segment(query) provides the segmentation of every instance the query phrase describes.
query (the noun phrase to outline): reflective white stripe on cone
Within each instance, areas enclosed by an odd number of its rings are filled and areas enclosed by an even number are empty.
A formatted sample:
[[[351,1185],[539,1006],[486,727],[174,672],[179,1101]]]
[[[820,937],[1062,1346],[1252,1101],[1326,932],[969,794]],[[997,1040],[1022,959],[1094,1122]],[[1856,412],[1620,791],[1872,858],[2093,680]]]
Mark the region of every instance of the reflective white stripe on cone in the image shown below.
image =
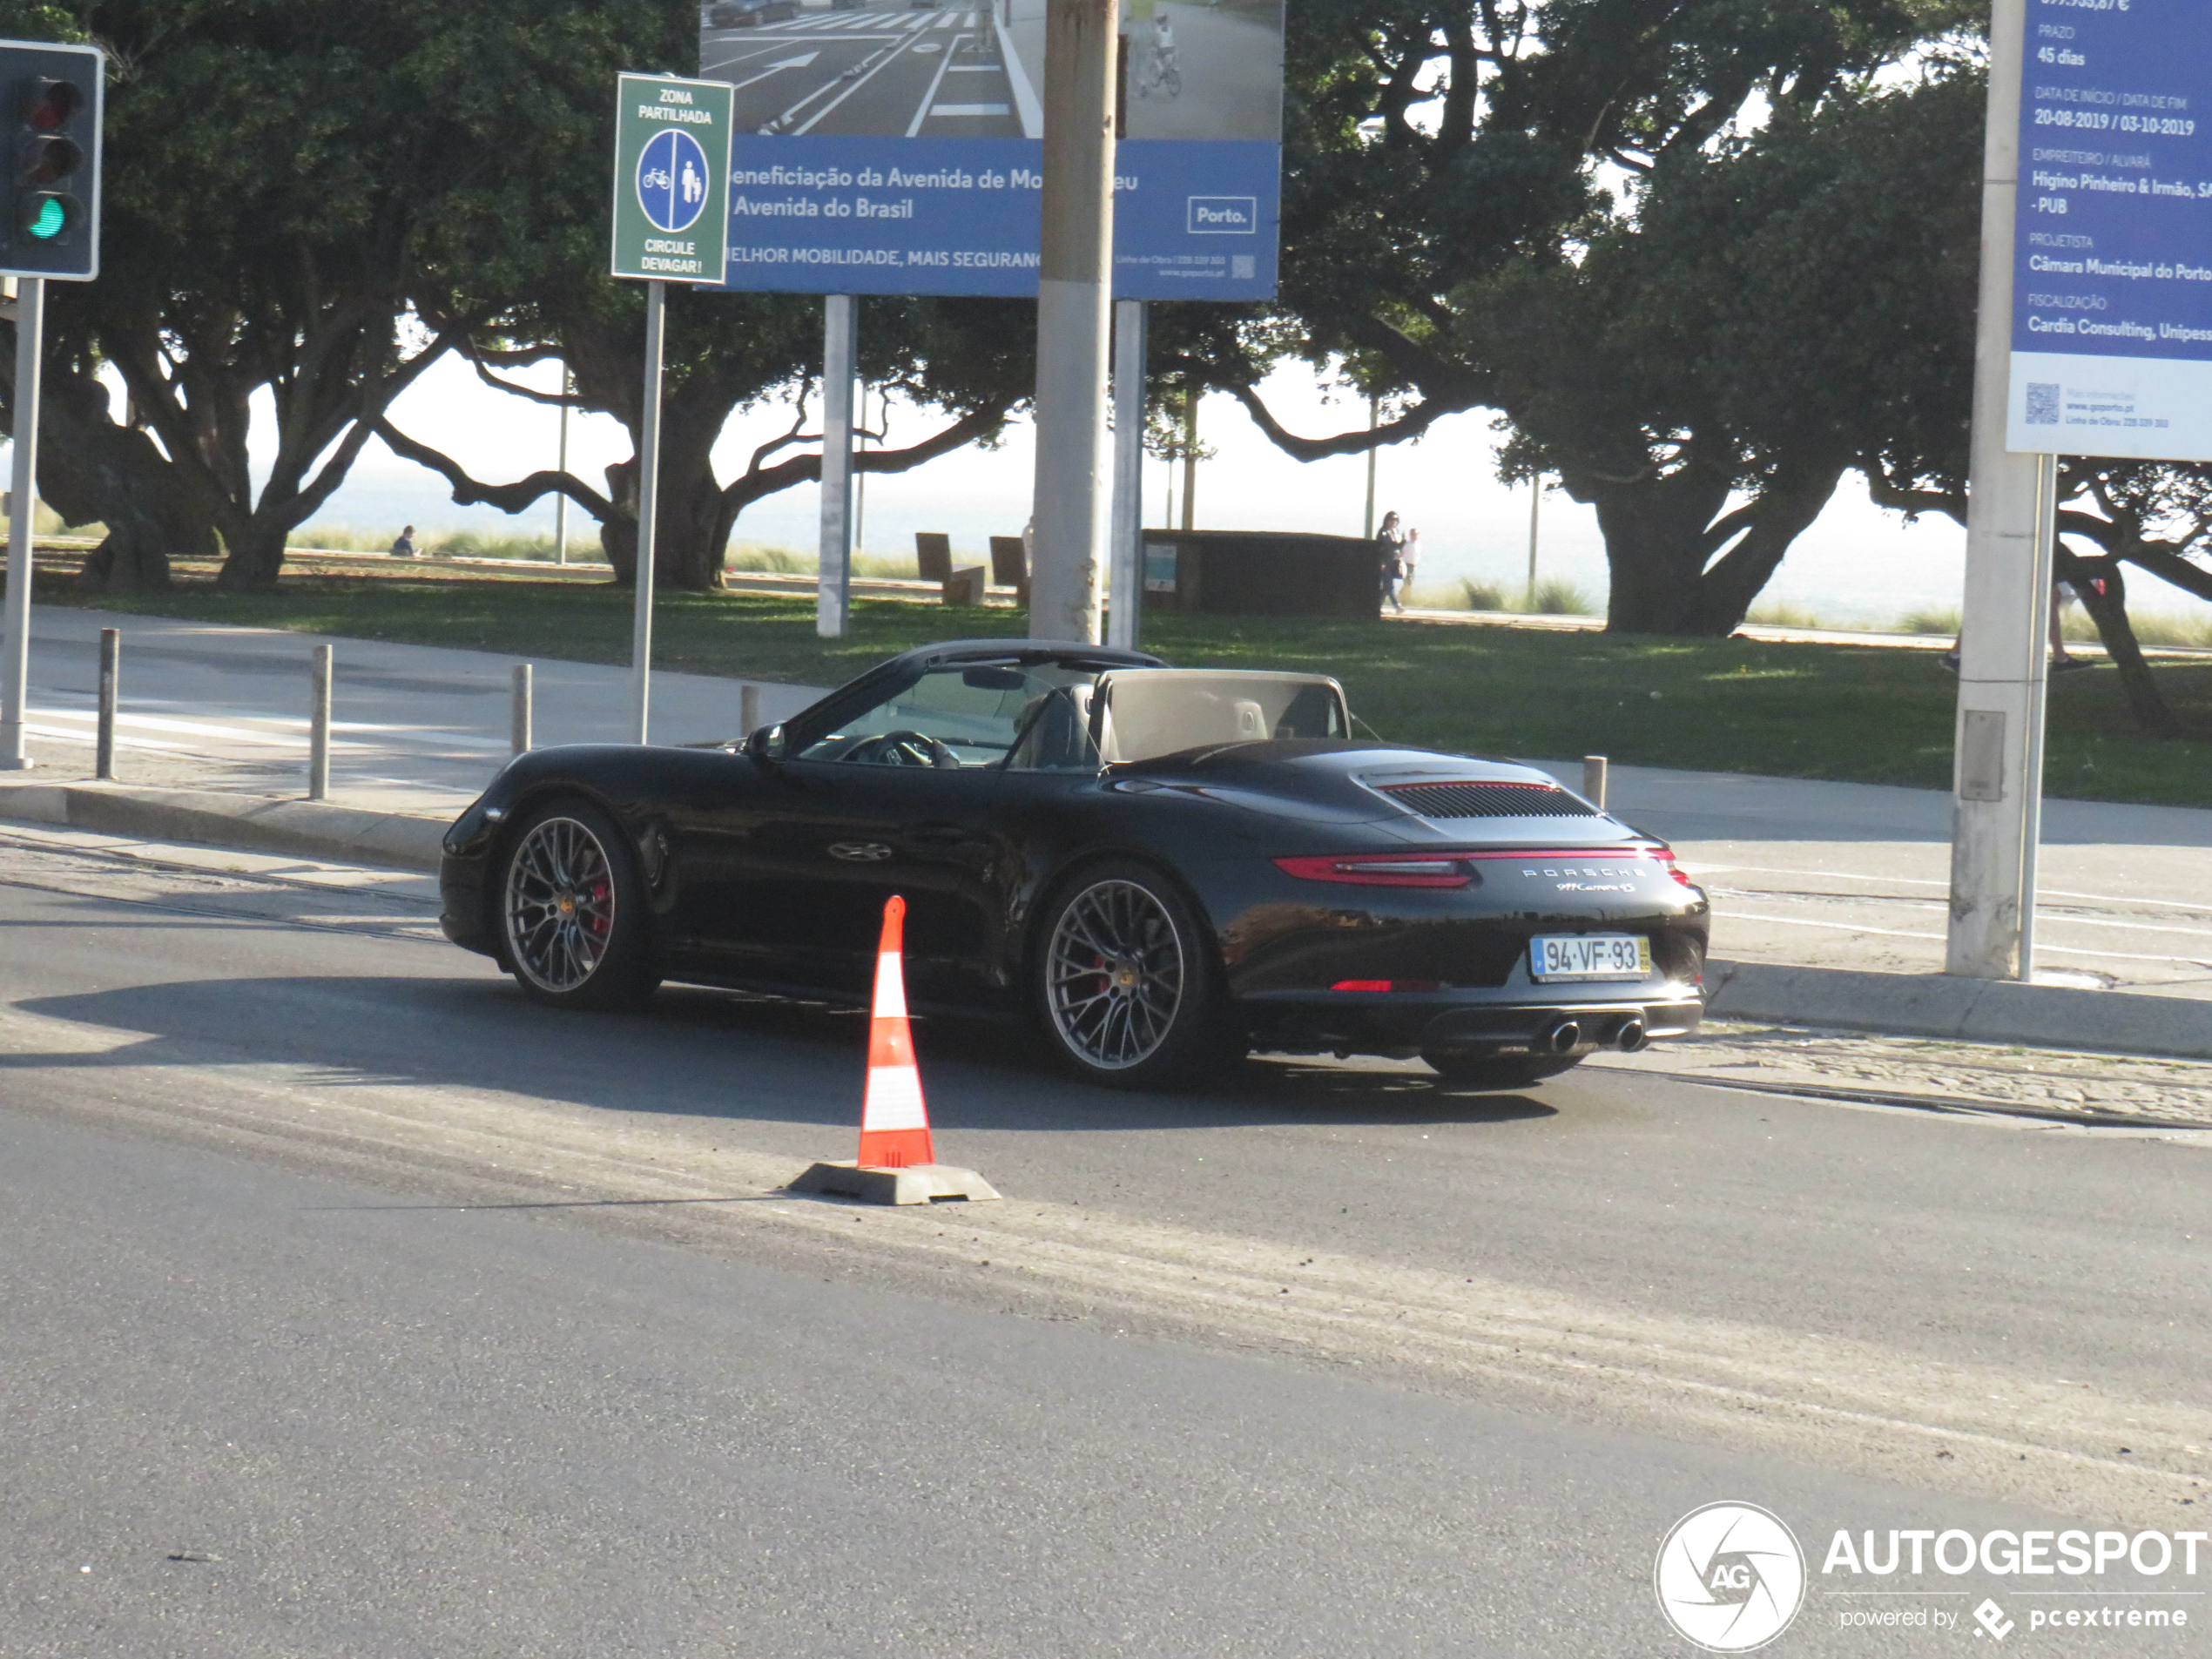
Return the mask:
[[[903,986],[902,937],[905,907],[903,898],[895,894],[887,901],[874,988],[866,1093],[857,1162],[863,1168],[894,1169],[934,1163],[925,1103],[912,1042]]]

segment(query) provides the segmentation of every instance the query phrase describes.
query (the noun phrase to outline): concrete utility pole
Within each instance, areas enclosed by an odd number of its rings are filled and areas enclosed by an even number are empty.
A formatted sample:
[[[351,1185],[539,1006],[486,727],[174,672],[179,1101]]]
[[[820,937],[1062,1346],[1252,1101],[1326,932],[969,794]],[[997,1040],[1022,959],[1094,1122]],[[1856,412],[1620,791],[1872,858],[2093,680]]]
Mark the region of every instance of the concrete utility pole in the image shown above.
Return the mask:
[[[1120,649],[1136,649],[1140,632],[1143,599],[1142,513],[1141,491],[1146,385],[1146,305],[1141,300],[1123,300],[1115,306],[1114,439],[1115,464],[1110,547],[1107,644]]]
[[[1366,501],[1363,536],[1372,542],[1376,529],[1379,447],[1371,442],[1367,454]],[[1379,398],[1370,396],[1370,436],[1379,427]]]
[[[2025,46],[2027,0],[1996,0],[1992,23],[1981,224],[1981,250],[1959,708],[1955,745],[1952,857],[1946,973],[1987,978],[2026,977],[2031,968],[2022,951],[2026,920],[2034,903],[2029,835],[2037,829],[2042,779],[2029,759],[2038,755],[2047,669],[2043,640],[2051,589],[2047,532],[2055,504],[2039,490],[2039,457],[2006,449],[2011,344],[2020,88]]]
[[[1184,399],[1184,475],[1181,527],[1185,531],[1196,529],[1197,469],[1197,462],[1199,392],[1194,388],[1186,392]]]
[[[825,296],[825,361],[822,383],[823,420],[817,623],[819,637],[843,637],[848,626],[850,592],[853,394],[857,341],[857,298],[852,294]]]
[[[1541,503],[1543,487],[1542,475],[1540,471],[1532,477],[1532,498],[1529,524],[1527,576],[1524,604],[1530,609],[1534,607],[1537,582]]]
[[[1034,637],[1097,640],[1101,555],[1107,543],[1109,500],[1106,410],[1112,284],[1115,71],[1117,58],[1116,0],[1048,0],[1045,60],[1042,216],[1039,300],[1034,566],[1031,575],[1030,631]]]
[[[568,563],[568,515],[569,499],[564,490],[556,495],[556,563],[563,566]],[[564,475],[568,469],[568,462],[570,408],[565,400],[560,408],[557,468]],[[562,388],[563,399],[572,395],[572,377],[564,364]]]

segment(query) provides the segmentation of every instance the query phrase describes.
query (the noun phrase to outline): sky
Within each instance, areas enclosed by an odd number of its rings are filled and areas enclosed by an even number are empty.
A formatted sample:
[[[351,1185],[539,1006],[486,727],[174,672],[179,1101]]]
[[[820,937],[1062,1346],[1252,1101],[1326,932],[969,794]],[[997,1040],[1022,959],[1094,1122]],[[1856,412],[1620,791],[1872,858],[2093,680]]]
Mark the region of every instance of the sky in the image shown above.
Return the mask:
[[[1935,515],[1912,525],[1871,503],[1850,477],[1822,516],[1792,548],[1762,603],[1788,604],[1834,625],[1884,624],[1913,610],[1956,609],[1960,599],[1965,531]],[[1445,418],[1419,441],[1383,449],[1378,462],[1378,511],[1393,510],[1422,532],[1424,585],[1475,577],[1516,587],[1526,579],[1530,491],[1498,482],[1490,416],[1478,413]],[[1357,456],[1302,463],[1277,450],[1233,399],[1216,395],[1201,406],[1200,440],[1218,452],[1198,467],[1197,521],[1200,528],[1363,531],[1366,462]],[[863,552],[911,555],[916,530],[949,532],[956,552],[982,559],[989,534],[1017,534],[1029,515],[1033,459],[1030,428],[1024,421],[994,450],[972,446],[904,475],[868,478],[860,516]],[[483,385],[462,362],[439,363],[394,407],[398,428],[460,458],[479,479],[506,482],[556,461],[558,413]],[[420,531],[551,532],[551,500],[516,519],[491,509],[455,507],[441,479],[372,442],[317,523],[386,535],[411,522]],[[1594,513],[1553,488],[1542,502],[1538,551],[1540,576],[1569,579],[1602,608],[1607,576]],[[1270,408],[1291,431],[1318,436],[1365,422],[1364,407],[1329,399],[1308,369],[1294,364],[1279,370],[1262,388]],[[812,552],[818,543],[818,490],[806,485],[758,502],[741,517],[733,539]],[[601,483],[605,465],[629,454],[627,435],[607,416],[572,417],[570,467]],[[788,428],[791,410],[782,405],[734,416],[715,452],[720,477],[740,470],[752,446]],[[1170,466],[1147,458],[1145,523],[1165,523]],[[894,404],[887,431],[894,447],[934,429],[928,413]],[[2145,579],[2145,609],[2181,609],[2184,599]],[[571,513],[572,545],[596,546],[595,527],[586,514]],[[544,365],[530,382],[552,390],[558,366]]]

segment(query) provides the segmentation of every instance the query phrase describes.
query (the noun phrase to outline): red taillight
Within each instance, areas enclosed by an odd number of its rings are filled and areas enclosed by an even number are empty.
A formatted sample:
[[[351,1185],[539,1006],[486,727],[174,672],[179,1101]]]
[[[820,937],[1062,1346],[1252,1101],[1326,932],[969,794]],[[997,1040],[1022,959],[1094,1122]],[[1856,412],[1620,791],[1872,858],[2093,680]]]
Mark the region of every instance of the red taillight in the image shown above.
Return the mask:
[[[1336,992],[1375,993],[1409,992],[1433,992],[1441,988],[1441,981],[1426,981],[1348,980],[1334,983],[1330,988]]]
[[[1440,856],[1434,853],[1386,853],[1278,858],[1272,861],[1286,873],[1303,880],[1360,885],[1455,888],[1467,887],[1472,880],[1459,854]]]
[[[1696,885],[1677,863],[1670,847],[1663,846],[1654,850],[1651,855],[1660,861],[1674,881],[1685,887],[1696,890]]]

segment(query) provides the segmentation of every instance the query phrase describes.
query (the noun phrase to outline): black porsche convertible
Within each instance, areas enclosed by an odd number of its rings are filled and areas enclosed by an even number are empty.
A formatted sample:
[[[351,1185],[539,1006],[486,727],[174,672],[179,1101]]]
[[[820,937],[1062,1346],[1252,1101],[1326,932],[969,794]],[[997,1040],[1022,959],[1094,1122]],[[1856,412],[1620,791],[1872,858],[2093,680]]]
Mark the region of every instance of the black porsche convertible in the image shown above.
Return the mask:
[[[448,832],[442,879],[447,936],[500,962],[535,999],[577,1008],[633,1005],[666,979],[823,1000],[867,995],[886,899],[903,894],[908,1001],[919,1012],[1029,1021],[1065,1064],[1093,1082],[1141,1087],[1175,1082],[1248,1049],[1420,1055],[1448,1079],[1472,1086],[1520,1087],[1564,1070],[1601,1047],[1628,1050],[1697,1025],[1709,906],[1662,845],[1607,815],[1532,767],[1355,740],[1341,687],[1321,674],[1169,667],[1150,656],[1079,644],[990,639],[925,646],[886,661],[792,719],[718,747],[577,745],[518,756]]]

